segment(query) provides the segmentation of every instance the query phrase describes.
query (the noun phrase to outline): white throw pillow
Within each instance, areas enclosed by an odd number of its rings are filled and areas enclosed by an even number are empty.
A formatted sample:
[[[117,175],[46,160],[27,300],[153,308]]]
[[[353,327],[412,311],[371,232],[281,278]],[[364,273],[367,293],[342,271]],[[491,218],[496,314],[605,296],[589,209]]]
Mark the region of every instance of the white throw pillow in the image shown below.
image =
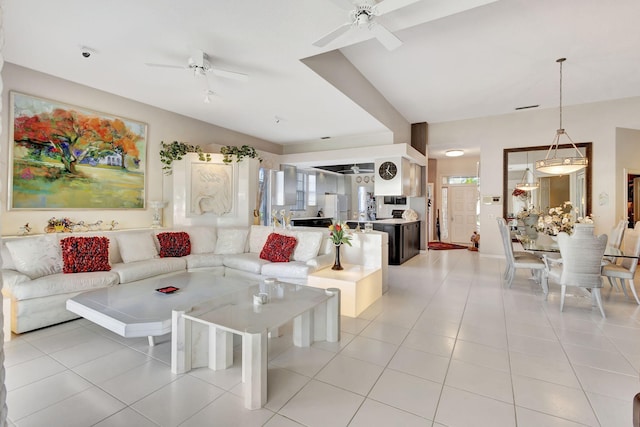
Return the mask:
[[[296,231],[295,235],[298,241],[293,254],[293,261],[301,261],[305,262],[316,257],[318,254],[322,241],[324,235],[323,232],[303,231]]]
[[[153,233],[149,232],[125,232],[116,235],[121,256],[124,263],[128,263],[156,258],[158,258],[158,252]]]
[[[249,251],[252,253],[257,253],[259,254],[262,250],[266,242],[269,235],[273,232],[272,227],[264,226],[252,225],[249,236]]]
[[[5,243],[10,253],[16,268],[20,273],[24,274],[33,279],[62,272],[62,258],[61,249],[56,235],[46,235],[33,238],[27,238],[9,241]]]
[[[233,229],[219,228],[218,231],[215,254],[237,254],[244,253],[247,238],[249,230],[247,229]]]
[[[214,227],[189,227],[184,229],[189,235],[191,244],[191,253],[193,254],[214,253],[216,246],[216,231]]]

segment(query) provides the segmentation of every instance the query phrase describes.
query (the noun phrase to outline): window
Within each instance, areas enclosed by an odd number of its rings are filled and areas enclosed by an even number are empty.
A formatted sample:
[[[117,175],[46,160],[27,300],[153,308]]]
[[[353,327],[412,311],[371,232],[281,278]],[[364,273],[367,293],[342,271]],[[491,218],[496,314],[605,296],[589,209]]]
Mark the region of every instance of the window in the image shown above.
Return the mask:
[[[307,206],[317,206],[316,191],[316,175],[310,172],[307,176]]]
[[[452,185],[469,184],[473,184],[477,185],[478,183],[478,177],[476,176],[449,176],[444,178],[442,183]]]
[[[296,196],[296,205],[291,206],[290,210],[295,211],[305,211],[305,186],[306,188],[305,181],[305,174],[301,172],[297,172]]]

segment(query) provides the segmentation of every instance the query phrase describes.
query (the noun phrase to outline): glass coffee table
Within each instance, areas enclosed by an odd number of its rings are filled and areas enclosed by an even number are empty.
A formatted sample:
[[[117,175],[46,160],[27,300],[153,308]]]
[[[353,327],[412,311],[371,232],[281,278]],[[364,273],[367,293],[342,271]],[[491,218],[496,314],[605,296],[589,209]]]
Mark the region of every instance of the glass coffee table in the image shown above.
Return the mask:
[[[293,320],[293,344],[300,347],[309,347],[313,341],[325,340],[331,342],[339,342],[340,324],[340,289],[322,289],[280,282],[273,284],[260,284],[206,301],[193,306],[191,310],[174,310],[172,317],[172,335],[171,368],[173,373],[184,373],[195,367],[196,361],[207,361],[211,370],[227,369],[233,362],[233,333],[242,336],[242,380],[244,384],[244,404],[247,409],[260,409],[267,401],[267,357],[268,331]],[[195,322],[208,327],[208,344],[204,344],[192,331]],[[262,304],[253,301],[261,293],[267,293],[269,302]]]

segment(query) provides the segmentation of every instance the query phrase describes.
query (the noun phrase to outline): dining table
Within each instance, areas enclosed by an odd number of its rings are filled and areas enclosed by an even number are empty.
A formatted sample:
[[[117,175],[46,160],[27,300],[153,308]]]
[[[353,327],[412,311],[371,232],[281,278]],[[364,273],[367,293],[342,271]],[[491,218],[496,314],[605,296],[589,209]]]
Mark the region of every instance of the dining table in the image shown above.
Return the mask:
[[[560,253],[559,247],[556,241],[552,239],[531,239],[526,236],[519,236],[518,234],[517,238],[523,249],[535,253]],[[639,255],[628,252],[627,253],[622,249],[607,245],[603,257],[624,258],[633,258],[638,259]]]

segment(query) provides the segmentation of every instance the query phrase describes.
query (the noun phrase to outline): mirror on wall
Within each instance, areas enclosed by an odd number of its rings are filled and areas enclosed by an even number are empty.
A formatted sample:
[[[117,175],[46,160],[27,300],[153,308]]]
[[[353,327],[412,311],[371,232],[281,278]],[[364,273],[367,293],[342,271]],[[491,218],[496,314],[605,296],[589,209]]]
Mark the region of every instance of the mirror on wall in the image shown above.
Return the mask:
[[[588,160],[588,166],[576,172],[564,175],[549,175],[535,171],[535,161],[545,159],[549,146],[540,146],[503,149],[503,215],[505,219],[513,218],[521,210],[532,206],[543,211],[551,207],[561,206],[563,202],[570,201],[574,207],[578,209],[578,216],[584,216],[592,213],[591,208],[591,181],[592,143],[576,143],[575,145]],[[516,185],[522,181],[527,166],[533,174],[528,173],[528,180],[531,181],[535,178],[540,184],[538,188],[527,192],[523,195],[515,196],[513,194]],[[558,147],[557,157],[575,156],[575,149],[569,144],[563,144]]]

